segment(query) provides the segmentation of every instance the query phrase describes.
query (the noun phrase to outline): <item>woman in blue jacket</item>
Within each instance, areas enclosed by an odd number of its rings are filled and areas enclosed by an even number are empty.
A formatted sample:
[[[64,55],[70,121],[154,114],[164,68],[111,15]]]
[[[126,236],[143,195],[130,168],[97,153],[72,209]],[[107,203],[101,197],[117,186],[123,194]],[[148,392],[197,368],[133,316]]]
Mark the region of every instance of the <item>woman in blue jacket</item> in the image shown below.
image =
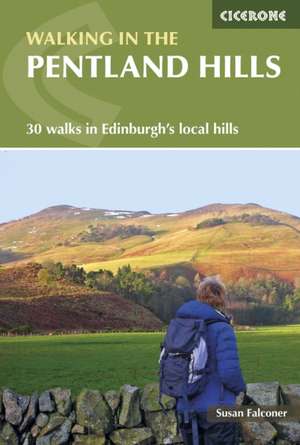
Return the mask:
[[[197,292],[197,300],[190,301],[181,306],[175,315],[180,318],[198,318],[213,322],[208,324],[207,331],[208,365],[211,371],[208,375],[208,381],[203,391],[189,401],[189,410],[197,413],[200,444],[211,445],[234,445],[238,443],[238,424],[226,422],[212,423],[207,421],[207,412],[209,407],[224,406],[234,406],[238,393],[247,391],[240,367],[236,338],[228,317],[224,314],[225,306],[225,288],[222,282],[211,276],[202,281]],[[193,445],[192,426],[188,424],[181,428],[182,435],[186,445]],[[178,412],[182,402],[178,400]]]

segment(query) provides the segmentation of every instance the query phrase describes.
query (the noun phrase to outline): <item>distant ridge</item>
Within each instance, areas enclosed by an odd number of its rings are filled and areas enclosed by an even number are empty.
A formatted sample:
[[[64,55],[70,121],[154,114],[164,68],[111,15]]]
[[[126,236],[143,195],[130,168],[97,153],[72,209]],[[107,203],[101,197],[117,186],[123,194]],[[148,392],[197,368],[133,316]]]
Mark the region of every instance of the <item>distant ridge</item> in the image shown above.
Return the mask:
[[[264,207],[257,203],[230,203],[213,203],[197,208],[179,212],[170,212],[154,214],[144,210],[140,211],[90,208],[63,204],[50,206],[26,217],[0,225],[0,264],[22,264],[34,261],[42,263],[49,261],[60,261],[66,264],[84,265],[87,270],[95,270],[105,268],[115,271],[124,264],[131,264],[133,268],[144,269],[171,267],[189,267],[204,274],[221,274],[226,280],[249,274],[269,273],[294,281],[300,277],[300,218],[281,211]],[[218,220],[219,224],[215,224],[213,220]],[[219,223],[224,220],[226,224]]]

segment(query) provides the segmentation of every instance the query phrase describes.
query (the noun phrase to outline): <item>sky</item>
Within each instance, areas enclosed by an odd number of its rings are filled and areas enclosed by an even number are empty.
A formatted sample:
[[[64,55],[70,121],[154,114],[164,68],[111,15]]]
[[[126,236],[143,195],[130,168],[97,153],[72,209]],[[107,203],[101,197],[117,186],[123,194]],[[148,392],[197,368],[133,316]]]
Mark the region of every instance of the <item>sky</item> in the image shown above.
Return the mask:
[[[53,151],[47,150],[33,151],[0,151],[0,222],[4,222],[31,214],[52,205],[65,204],[83,207],[132,210],[147,210],[154,213],[183,211],[214,203],[256,203],[300,216],[300,151],[229,151],[202,150],[194,151],[183,149],[179,151],[153,150],[130,151],[126,150],[116,151],[102,150],[92,151],[86,149],[79,151]]]

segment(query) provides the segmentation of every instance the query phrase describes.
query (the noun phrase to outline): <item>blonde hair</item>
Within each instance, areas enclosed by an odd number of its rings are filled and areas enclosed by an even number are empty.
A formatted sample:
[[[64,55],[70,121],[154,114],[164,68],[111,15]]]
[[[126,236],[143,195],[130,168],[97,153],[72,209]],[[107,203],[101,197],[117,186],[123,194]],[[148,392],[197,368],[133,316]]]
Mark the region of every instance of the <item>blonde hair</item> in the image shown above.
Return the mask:
[[[197,293],[197,299],[202,302],[208,304],[217,309],[221,310],[225,309],[225,304],[226,290],[225,286],[222,282],[218,277],[208,277],[202,280],[198,288]]]

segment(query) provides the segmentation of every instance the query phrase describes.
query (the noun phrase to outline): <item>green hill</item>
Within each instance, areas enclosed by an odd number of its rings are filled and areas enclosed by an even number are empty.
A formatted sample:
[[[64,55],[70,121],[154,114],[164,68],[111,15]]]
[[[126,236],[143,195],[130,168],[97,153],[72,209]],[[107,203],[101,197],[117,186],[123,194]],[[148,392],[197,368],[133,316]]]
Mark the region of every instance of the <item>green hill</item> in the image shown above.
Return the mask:
[[[65,264],[79,264],[84,266],[87,271],[105,268],[115,271],[122,265],[130,264],[135,269],[147,269],[167,267],[179,267],[190,268],[203,274],[219,274],[226,280],[236,279],[241,276],[254,276],[260,273],[272,274],[284,279],[296,282],[300,276],[300,219],[292,215],[253,204],[214,204],[181,213],[165,214],[151,214],[145,211],[131,212],[133,211],[80,208],[65,205],[51,207],[22,219],[0,225],[0,264],[11,265],[33,262],[61,261]]]

